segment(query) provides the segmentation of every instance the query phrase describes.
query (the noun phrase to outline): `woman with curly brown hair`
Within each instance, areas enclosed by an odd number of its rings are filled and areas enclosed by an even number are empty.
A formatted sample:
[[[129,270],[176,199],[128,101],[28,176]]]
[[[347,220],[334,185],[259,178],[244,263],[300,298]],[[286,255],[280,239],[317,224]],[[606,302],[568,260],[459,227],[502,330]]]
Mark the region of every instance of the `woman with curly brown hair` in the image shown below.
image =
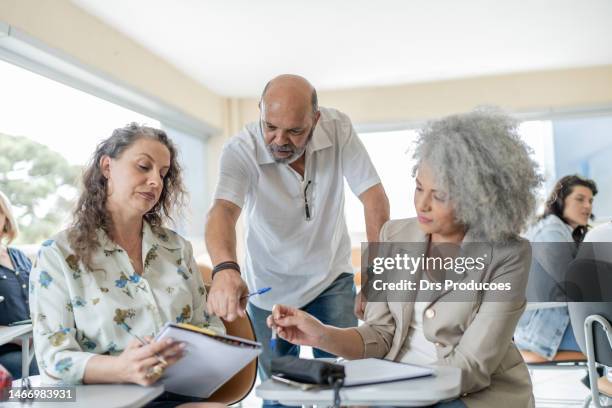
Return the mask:
[[[194,260],[190,243],[173,231],[162,226],[174,211],[180,209],[185,192],[175,146],[162,130],[131,124],[112,132],[112,136],[99,144],[83,177],[83,191],[78,201],[72,226],[44,243],[31,276],[31,311],[34,327],[35,350],[44,381],[71,383],[133,383],[149,385],[157,381],[167,366],[173,364],[183,356],[184,344],[170,341],[156,342],[151,339],[167,321],[183,322],[201,326],[210,326],[223,333],[224,327],[220,320],[207,314],[205,287]],[[167,393],[153,402],[155,406],[174,406],[195,400]],[[136,336],[147,339],[148,345],[141,345]]]

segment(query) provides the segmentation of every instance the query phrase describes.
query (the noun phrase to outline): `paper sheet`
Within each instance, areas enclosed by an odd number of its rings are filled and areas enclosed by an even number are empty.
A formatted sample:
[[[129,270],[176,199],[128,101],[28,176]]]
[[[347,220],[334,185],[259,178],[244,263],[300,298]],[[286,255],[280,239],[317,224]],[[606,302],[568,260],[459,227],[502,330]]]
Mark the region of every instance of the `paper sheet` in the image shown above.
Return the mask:
[[[162,380],[166,390],[179,394],[205,398],[209,396],[261,353],[261,345],[254,347],[250,344],[258,344],[251,342],[245,346],[240,346],[224,343],[222,336],[218,339],[199,333],[168,326],[156,337],[159,339],[171,337],[177,341],[186,342],[185,356],[175,364],[165,370]]]
[[[380,359],[370,358],[342,362],[341,364],[345,366],[345,371],[346,377],[344,383],[345,386],[353,386],[380,383],[422,377],[432,375],[436,372],[432,368],[400,363]]]

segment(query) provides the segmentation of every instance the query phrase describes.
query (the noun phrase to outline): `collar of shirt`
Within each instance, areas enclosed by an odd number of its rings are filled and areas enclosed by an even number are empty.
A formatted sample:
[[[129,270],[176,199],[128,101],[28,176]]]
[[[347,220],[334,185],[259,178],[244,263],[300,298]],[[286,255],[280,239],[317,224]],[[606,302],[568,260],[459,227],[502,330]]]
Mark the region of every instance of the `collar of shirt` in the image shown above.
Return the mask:
[[[266,147],[261,127],[259,122],[253,122],[247,126],[247,131],[250,133],[255,135],[256,145],[256,154],[257,162],[259,165],[275,163],[274,157],[270,153]],[[332,144],[327,133],[323,128],[321,123],[318,123],[314,131],[312,139],[307,145],[307,149],[310,153],[327,148],[332,146]]]
[[[145,221],[143,224],[142,231],[143,235],[142,244],[143,254],[147,254],[154,246],[160,246],[170,250],[176,250],[181,248],[180,243],[175,233],[167,229],[162,229],[152,228],[149,223]],[[98,228],[98,241],[104,251],[112,252],[121,249],[115,242],[110,239],[104,230]]]

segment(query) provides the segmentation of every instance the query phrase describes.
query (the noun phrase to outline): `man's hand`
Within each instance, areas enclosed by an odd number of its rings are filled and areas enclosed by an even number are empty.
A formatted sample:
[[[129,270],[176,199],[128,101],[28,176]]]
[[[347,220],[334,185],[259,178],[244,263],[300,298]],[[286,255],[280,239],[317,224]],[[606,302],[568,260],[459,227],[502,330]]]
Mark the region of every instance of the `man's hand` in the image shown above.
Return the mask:
[[[354,309],[354,313],[357,318],[361,320],[364,320],[364,316],[365,308],[367,304],[367,300],[362,296],[362,292],[360,291],[356,294],[355,299]]]
[[[232,269],[226,269],[215,274],[209,294],[208,293],[207,306],[208,312],[219,317],[231,322],[239,316],[243,317],[247,316],[245,311],[247,302],[248,289],[239,272]]]

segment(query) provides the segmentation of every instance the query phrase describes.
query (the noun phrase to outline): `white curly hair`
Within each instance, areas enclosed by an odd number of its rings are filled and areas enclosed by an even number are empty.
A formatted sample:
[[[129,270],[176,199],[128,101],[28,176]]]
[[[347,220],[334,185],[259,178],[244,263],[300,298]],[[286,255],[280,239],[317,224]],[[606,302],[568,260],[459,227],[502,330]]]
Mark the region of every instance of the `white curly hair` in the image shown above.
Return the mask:
[[[495,109],[477,109],[470,113],[454,115],[430,122],[421,130],[414,155],[417,164],[413,170],[414,175],[420,162],[426,162],[433,171],[439,188],[447,192],[458,223],[465,225],[473,236],[485,241],[505,241],[518,236],[534,213],[536,206],[536,192],[543,179],[537,172],[537,165],[530,157],[531,150],[520,138],[517,132],[517,121]]]

